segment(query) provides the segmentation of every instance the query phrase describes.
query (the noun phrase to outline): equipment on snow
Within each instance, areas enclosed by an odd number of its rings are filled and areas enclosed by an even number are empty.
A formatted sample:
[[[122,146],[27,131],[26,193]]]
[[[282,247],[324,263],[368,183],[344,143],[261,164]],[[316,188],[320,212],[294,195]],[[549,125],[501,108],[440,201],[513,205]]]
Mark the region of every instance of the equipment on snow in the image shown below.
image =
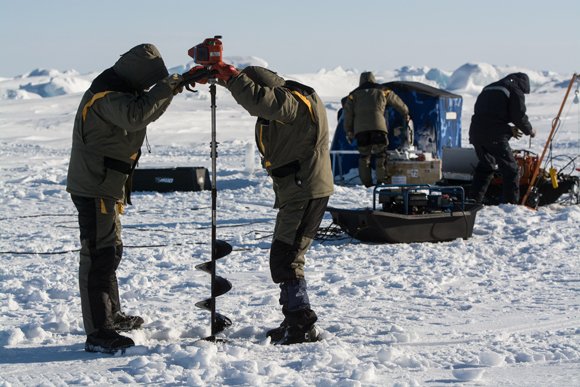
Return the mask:
[[[542,168],[539,173],[535,184],[528,196],[527,203],[535,207],[547,205],[557,202],[562,203],[568,202],[572,204],[580,204],[580,178],[564,172],[574,163],[574,158],[567,165],[563,167],[554,175]],[[462,186],[466,191],[470,189],[476,165],[478,161],[474,148],[444,148],[442,170],[442,179],[435,183],[440,186]],[[520,177],[519,182],[521,195],[520,200],[527,191],[531,184],[531,180],[535,169],[540,165],[539,158],[536,153],[527,150],[515,149],[513,154],[520,171]],[[497,174],[492,180],[483,199],[483,205],[496,205],[502,202],[502,187],[503,181],[501,175]]]
[[[425,155],[427,161],[436,161],[442,158],[444,148],[449,147],[460,149],[461,145],[461,116],[463,100],[462,96],[418,82],[398,81],[381,84],[396,93],[409,109],[413,122],[405,123],[398,111],[388,108],[385,112],[385,118],[388,122],[389,131],[388,136],[388,158],[387,169],[394,160],[421,161],[412,159]],[[332,168],[335,183],[341,185],[352,185],[358,178],[358,166],[359,154],[356,141],[348,142],[344,126],[344,109],[340,109],[337,114],[337,125],[330,149]],[[432,183],[426,180],[416,181],[410,181],[409,176],[421,178],[421,170],[418,174],[408,175],[405,183]],[[395,183],[403,183],[401,180]]]
[[[561,122],[560,117],[567,99],[574,83],[579,79],[580,75],[576,73],[574,73],[570,81],[561,105],[556,117],[552,121],[552,127],[543,150],[541,155],[535,168],[534,168],[530,183],[526,192],[521,199],[521,204],[536,209],[539,203],[535,201],[530,201],[534,193],[538,189],[537,185],[541,172],[541,164],[549,148],[551,149],[552,143],[558,128]],[[577,177],[573,188],[577,190],[579,185]]]
[[[132,179],[132,191],[176,192],[177,191],[189,192],[207,190],[211,190],[210,178],[208,169],[204,167],[178,167],[174,168],[135,168]]]
[[[476,213],[482,206],[473,202],[466,201],[463,187],[457,186],[444,187],[424,184],[393,184],[376,186],[373,192],[373,208],[357,209],[342,209],[327,207],[335,223],[339,225],[345,232],[354,238],[365,242],[388,243],[436,242],[453,240],[459,238],[467,239],[472,236]],[[377,202],[382,205],[382,209],[377,209]]]

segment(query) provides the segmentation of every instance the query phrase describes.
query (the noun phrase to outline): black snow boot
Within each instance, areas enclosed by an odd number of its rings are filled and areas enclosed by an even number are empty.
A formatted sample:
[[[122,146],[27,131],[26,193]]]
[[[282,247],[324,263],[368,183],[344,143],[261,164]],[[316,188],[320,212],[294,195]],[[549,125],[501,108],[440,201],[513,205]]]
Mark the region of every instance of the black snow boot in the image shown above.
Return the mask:
[[[315,342],[320,339],[318,330],[315,324],[306,327],[302,326],[287,326],[284,331],[282,337],[278,340],[271,342],[275,345],[287,345],[303,343],[311,342]]]
[[[285,345],[309,342],[314,342],[319,340],[319,334],[318,330],[314,324],[317,320],[317,315],[312,309],[308,308],[308,309],[290,312],[284,311],[285,318],[280,327],[275,329],[271,336],[271,342],[276,345]]]
[[[128,331],[140,328],[144,322],[143,318],[139,316],[135,316],[127,315],[121,312],[116,312],[113,317],[113,328],[118,331]]]
[[[85,351],[90,352],[98,352],[112,354],[120,351],[124,354],[125,349],[135,345],[134,341],[130,338],[119,334],[116,331],[108,329],[102,329],[89,335],[88,334],[85,346]]]
[[[276,342],[280,340],[281,340],[285,333],[286,327],[287,329],[288,324],[286,319],[284,319],[280,325],[279,327],[272,329],[267,331],[266,336],[270,338],[272,343]]]

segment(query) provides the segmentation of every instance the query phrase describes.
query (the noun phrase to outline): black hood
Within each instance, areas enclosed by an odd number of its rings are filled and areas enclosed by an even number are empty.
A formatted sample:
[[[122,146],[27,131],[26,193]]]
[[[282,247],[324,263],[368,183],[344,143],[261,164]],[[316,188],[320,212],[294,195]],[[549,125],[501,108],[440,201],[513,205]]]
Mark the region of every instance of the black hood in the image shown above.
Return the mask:
[[[94,79],[90,87],[91,92],[95,94],[100,92],[107,91],[114,91],[128,93],[140,92],[143,90],[136,90],[124,79],[119,76],[112,68],[107,69]]]
[[[168,71],[160,54],[156,47],[152,44],[141,44],[134,47],[124,54],[119,59],[112,68],[118,76],[125,80],[129,85],[137,91],[142,91],[147,89],[169,75]]]
[[[512,73],[505,77],[502,81],[503,81],[512,87],[517,88],[525,94],[530,94],[530,83],[528,75],[524,73]]]
[[[359,86],[366,85],[364,84],[371,83],[376,83],[376,80],[374,75],[372,72],[368,71],[369,72],[364,72],[360,74],[359,82]]]

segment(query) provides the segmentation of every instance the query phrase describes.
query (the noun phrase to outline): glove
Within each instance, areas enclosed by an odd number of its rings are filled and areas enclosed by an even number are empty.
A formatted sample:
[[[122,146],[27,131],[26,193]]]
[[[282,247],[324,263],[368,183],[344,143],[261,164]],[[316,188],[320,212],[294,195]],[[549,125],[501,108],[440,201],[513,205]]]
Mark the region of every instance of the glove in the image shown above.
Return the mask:
[[[173,90],[173,94],[174,96],[182,92],[183,92],[183,86],[181,85],[177,87]]]
[[[234,66],[227,64],[223,62],[219,62],[216,64],[211,66],[210,69],[213,70],[217,71],[216,78],[225,82],[227,82],[231,77],[236,76],[240,73],[238,72]]]
[[[351,144],[352,144],[353,141],[355,137],[354,134],[354,132],[350,131],[349,130],[346,134],[346,138],[348,143]]]
[[[195,76],[198,72],[207,70],[205,66],[198,65],[190,69],[186,74],[187,74],[186,79],[187,77],[188,76]],[[206,84],[208,80],[208,78],[207,77],[200,79],[196,79],[198,80],[194,81],[200,84]],[[193,88],[195,84],[193,81],[192,83],[188,84]]]
[[[516,127],[514,126],[511,127],[512,137],[516,139],[516,140],[522,137],[523,132]]]
[[[183,82],[183,78],[181,75],[177,74],[172,74],[167,77],[165,82],[169,87],[172,91],[173,95],[175,95],[182,92],[183,91],[183,87],[182,82]]]
[[[536,132],[535,129],[532,128],[531,132],[530,133],[530,137],[533,138],[536,136]]]

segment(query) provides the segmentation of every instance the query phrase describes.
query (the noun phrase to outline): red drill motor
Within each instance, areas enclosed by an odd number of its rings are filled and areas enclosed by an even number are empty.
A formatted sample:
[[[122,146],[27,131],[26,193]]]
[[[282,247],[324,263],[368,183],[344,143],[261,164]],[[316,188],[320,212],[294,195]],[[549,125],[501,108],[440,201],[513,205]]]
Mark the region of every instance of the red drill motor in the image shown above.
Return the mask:
[[[188,54],[199,66],[181,75],[183,78],[182,84],[190,91],[194,91],[189,87],[191,83],[204,79],[216,74],[216,70],[211,70],[209,67],[222,61],[223,45],[221,41],[222,36],[217,35],[212,38],[207,38],[201,43],[189,49]],[[201,68],[202,66],[206,68]]]
[[[222,61],[222,56],[223,46],[221,40],[222,36],[217,35],[212,38],[206,38],[202,43],[197,45],[193,47],[188,50],[188,55],[193,59],[195,63],[205,66],[209,66],[218,63]]]

